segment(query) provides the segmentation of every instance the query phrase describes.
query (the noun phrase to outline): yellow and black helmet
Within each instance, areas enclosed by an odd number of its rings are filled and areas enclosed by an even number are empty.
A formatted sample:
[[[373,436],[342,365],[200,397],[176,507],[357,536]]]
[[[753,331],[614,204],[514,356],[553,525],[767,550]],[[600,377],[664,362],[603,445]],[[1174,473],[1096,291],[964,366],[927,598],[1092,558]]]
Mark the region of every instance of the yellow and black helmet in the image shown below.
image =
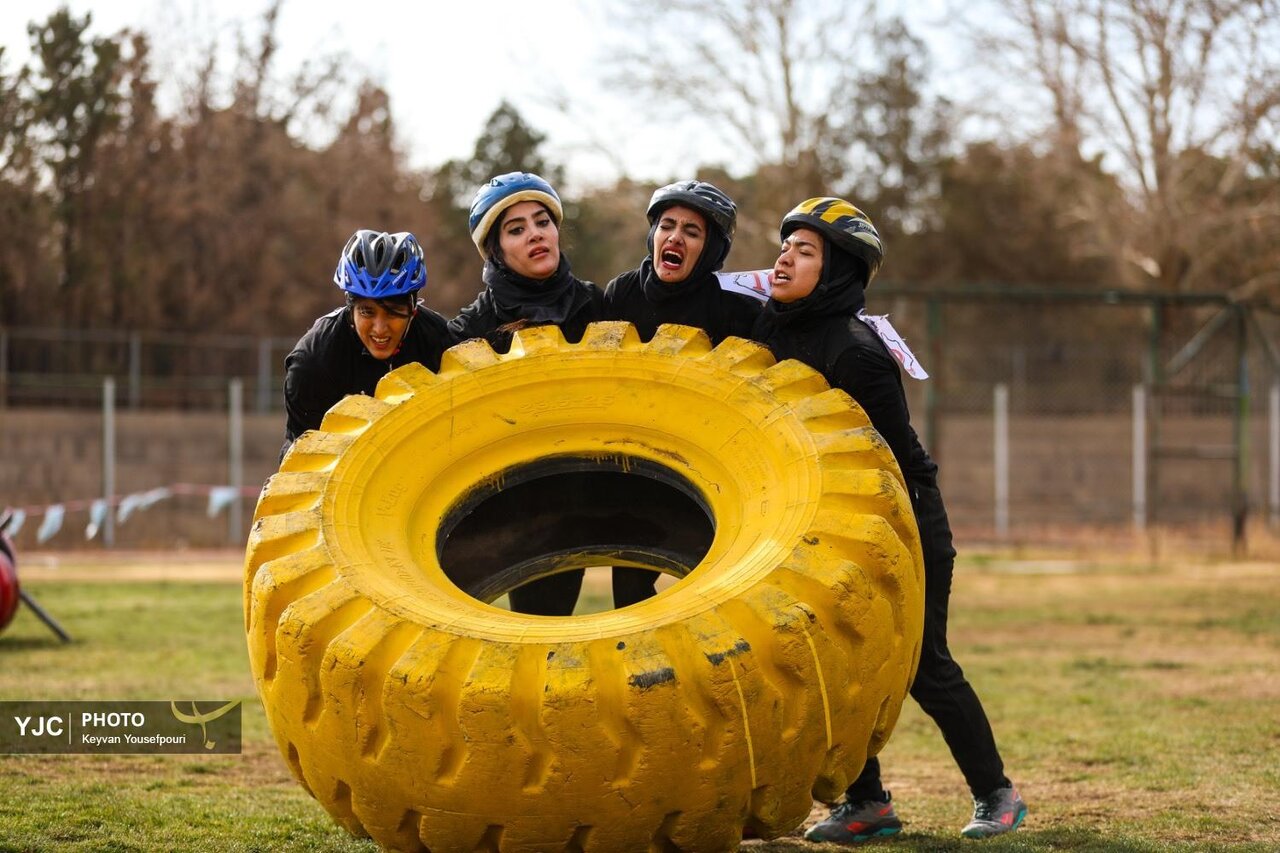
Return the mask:
[[[875,276],[883,260],[884,250],[877,230],[867,215],[846,200],[832,197],[816,197],[803,201],[795,207],[783,218],[780,231],[783,240],[798,227],[808,227],[817,231],[837,246],[863,260],[868,266],[868,285]]]

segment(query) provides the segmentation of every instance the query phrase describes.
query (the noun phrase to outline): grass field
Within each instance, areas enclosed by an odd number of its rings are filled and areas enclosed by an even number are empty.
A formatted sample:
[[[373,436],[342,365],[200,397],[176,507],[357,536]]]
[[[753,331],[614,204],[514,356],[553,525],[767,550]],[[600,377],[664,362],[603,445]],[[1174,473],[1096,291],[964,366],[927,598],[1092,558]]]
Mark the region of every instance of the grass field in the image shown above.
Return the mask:
[[[952,612],[952,647],[988,708],[1008,769],[1032,809],[1027,824],[1014,836],[978,843],[957,838],[971,808],[963,782],[933,724],[910,702],[881,759],[906,831],[876,848],[907,850],[1280,850],[1280,567],[1262,563],[1105,564],[1060,560],[1019,561],[983,555],[963,561],[957,573]],[[237,554],[172,563],[162,558],[27,560],[22,567],[24,585],[77,639],[65,648],[25,609],[0,637],[0,699],[246,699],[242,756],[0,756],[0,851],[373,851],[374,844],[349,838],[291,778],[272,744],[252,687],[243,638]],[[829,849],[788,838],[742,845],[760,853]]]

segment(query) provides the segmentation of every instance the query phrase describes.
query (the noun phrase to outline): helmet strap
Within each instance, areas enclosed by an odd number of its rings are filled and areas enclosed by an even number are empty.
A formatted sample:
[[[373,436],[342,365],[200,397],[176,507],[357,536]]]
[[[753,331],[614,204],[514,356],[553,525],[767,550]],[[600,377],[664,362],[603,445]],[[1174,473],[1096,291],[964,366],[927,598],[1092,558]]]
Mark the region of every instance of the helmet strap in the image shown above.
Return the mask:
[[[393,357],[400,352],[414,318],[418,310],[418,306],[422,301],[415,298],[411,310],[409,317],[404,330],[395,350],[392,354]]]

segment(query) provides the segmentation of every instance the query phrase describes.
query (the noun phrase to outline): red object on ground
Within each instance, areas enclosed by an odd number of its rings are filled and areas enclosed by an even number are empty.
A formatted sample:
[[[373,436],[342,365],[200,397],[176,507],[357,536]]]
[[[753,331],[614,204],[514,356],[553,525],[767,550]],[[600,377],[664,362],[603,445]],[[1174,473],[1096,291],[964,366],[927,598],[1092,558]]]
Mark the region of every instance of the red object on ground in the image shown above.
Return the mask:
[[[12,620],[20,603],[19,586],[12,543],[6,535],[0,533],[0,631],[4,630]]]

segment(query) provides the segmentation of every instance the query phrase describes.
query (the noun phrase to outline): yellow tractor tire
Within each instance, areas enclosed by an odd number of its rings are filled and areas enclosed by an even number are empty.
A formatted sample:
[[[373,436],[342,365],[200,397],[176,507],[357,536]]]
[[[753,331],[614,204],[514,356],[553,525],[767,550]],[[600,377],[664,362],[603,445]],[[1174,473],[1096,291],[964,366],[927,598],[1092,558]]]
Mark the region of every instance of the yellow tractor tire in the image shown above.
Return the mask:
[[[552,326],[520,331],[505,356],[474,340],[448,350],[437,375],[415,364],[388,373],[374,397],[348,396],[294,444],[260,496],[245,559],[245,624],[253,674],[275,740],[294,775],[341,825],[390,849],[424,851],[711,851],[736,849],[745,826],[768,839],[800,826],[815,798],[831,802],[890,735],[916,669],[923,621],[923,566],[918,533],[902,476],[887,446],[855,403],[805,366],[733,337],[713,349],[700,330],[666,325],[646,344],[627,323],[596,323],[573,345]],[[633,565],[681,576],[657,596],[623,609],[569,617],[528,616],[486,604],[529,579],[590,565]]]

